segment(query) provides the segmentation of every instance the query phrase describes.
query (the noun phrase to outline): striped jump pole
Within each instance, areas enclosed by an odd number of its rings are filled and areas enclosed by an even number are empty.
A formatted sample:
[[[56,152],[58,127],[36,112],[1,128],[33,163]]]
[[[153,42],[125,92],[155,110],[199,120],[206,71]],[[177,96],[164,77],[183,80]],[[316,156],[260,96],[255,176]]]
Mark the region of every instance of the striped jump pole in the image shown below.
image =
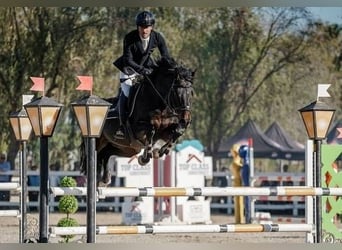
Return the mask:
[[[213,196],[211,197],[220,196],[342,196],[342,188],[328,188],[295,186],[287,187],[282,186],[280,187],[212,187],[190,188],[168,187],[145,187],[141,188],[133,187],[100,187],[97,189],[99,197],[157,197],[180,196]],[[86,188],[77,187],[73,188],[51,187],[50,192],[56,196],[67,195],[87,195]]]
[[[273,232],[312,232],[314,228],[313,225],[307,224],[224,224],[220,225],[150,225],[128,226],[96,226],[96,234],[158,234],[181,233],[250,233]],[[50,232],[51,236],[64,235],[82,235],[86,234],[86,227],[50,227]]]
[[[112,197],[116,196],[125,197],[137,197],[141,196],[154,197],[181,196],[261,196],[331,196],[342,196],[342,188],[317,188],[297,186],[292,186],[290,187],[213,187],[191,188],[165,187],[156,187],[134,188],[122,188],[118,187],[102,188],[98,188],[99,195],[105,197]]]

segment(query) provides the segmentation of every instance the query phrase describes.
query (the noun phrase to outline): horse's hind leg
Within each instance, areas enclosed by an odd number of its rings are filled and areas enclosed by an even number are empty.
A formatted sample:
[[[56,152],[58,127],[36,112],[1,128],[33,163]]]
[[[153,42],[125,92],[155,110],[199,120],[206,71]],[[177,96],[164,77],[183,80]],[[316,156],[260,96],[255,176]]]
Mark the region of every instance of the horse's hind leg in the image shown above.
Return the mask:
[[[97,168],[97,172],[98,186],[108,186],[111,182],[111,173],[109,169],[108,168],[108,161],[111,156],[113,151],[112,147],[108,144],[107,146],[103,148],[99,153],[98,151]],[[101,174],[102,172],[102,176]]]

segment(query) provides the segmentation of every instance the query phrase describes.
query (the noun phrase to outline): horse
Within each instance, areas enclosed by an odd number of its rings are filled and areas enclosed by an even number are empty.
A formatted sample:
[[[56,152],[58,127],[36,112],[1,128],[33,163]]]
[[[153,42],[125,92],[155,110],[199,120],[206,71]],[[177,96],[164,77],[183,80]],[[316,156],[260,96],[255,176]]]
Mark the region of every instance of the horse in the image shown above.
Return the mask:
[[[100,138],[96,138],[97,166],[97,184],[101,186],[107,186],[111,180],[111,175],[107,165],[109,158],[113,155],[121,157],[131,157],[142,152],[138,159],[140,165],[146,165],[152,158],[156,159],[168,154],[176,142],[178,138],[182,136],[189,126],[191,122],[191,117],[192,101],[194,93],[193,86],[195,71],[177,63],[173,58],[162,58],[157,61],[154,69],[151,75],[142,76],[138,77],[137,83],[132,87],[130,96],[128,101],[129,105],[129,114],[126,129],[128,135],[123,139],[119,139],[115,137],[115,132],[119,128],[120,123],[116,105],[119,97],[104,99],[114,104],[107,115]],[[81,172],[86,174],[86,163],[85,146],[84,141],[81,145]]]

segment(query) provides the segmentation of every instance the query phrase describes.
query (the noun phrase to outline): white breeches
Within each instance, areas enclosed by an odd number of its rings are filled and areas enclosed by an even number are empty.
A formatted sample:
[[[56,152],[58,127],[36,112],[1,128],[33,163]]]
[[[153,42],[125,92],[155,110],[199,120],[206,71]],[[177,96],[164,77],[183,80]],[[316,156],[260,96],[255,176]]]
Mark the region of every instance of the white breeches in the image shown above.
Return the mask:
[[[130,89],[133,84],[133,81],[136,75],[139,75],[137,74],[127,75],[124,73],[120,71],[120,75],[119,76],[121,84],[121,89],[125,96],[128,97],[130,92]],[[123,82],[122,79],[125,79]]]

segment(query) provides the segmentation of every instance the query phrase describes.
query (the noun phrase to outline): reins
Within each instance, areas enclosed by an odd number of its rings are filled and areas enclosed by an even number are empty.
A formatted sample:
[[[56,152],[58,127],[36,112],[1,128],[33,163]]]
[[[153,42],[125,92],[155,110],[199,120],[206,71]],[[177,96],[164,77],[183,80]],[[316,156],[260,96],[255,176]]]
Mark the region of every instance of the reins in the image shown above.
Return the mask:
[[[153,89],[162,101],[163,103],[166,107],[167,108],[172,111],[173,115],[178,115],[175,111],[174,107],[173,109],[172,107],[168,100],[172,89],[173,89],[174,84],[176,79],[174,79],[168,92],[167,97],[168,98],[164,98],[155,86],[151,80],[150,77],[147,76],[145,77]]]

